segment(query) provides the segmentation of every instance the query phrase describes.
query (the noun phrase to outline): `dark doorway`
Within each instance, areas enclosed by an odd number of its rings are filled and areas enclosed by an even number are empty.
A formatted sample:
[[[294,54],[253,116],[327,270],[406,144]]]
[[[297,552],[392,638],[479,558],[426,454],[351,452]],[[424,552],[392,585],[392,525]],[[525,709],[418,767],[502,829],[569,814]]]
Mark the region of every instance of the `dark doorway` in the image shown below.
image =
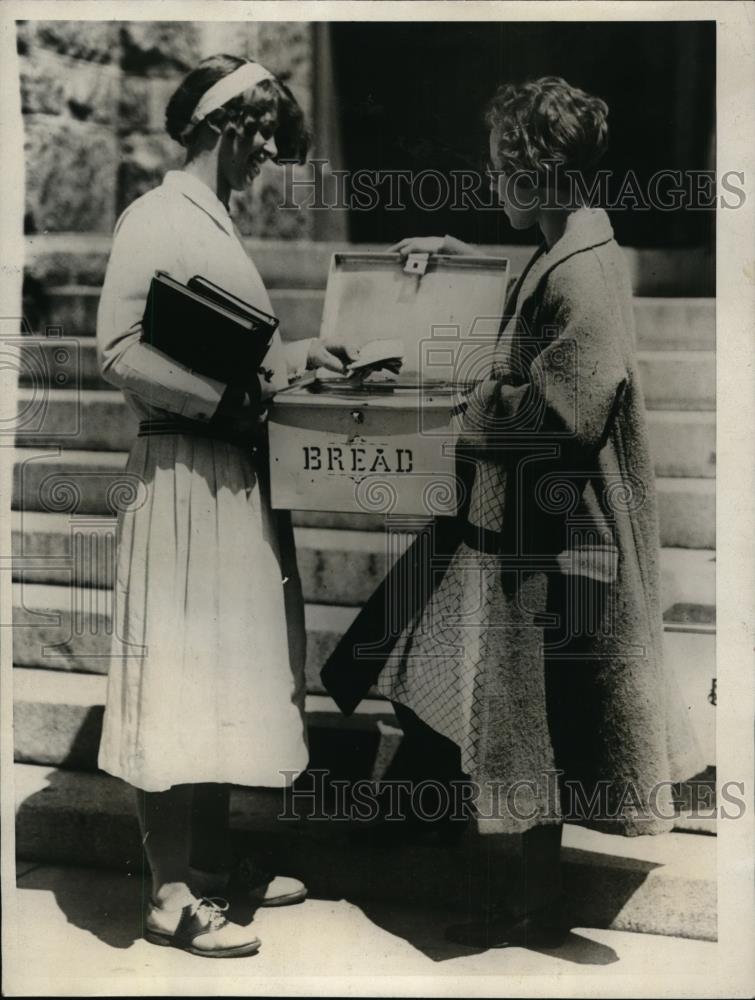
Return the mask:
[[[603,165],[618,179],[631,169],[643,187],[657,170],[711,171],[714,167],[715,84],[715,22],[521,23],[481,22],[473,23],[332,23],[331,34],[337,113],[345,170],[442,171],[480,169],[488,150],[482,111],[499,83],[555,74],[607,100],[610,108],[610,148]],[[430,212],[412,204],[391,212],[383,199],[369,211],[350,211],[349,237],[356,242],[388,242],[407,235],[451,233],[475,243],[530,243],[534,234],[513,232],[499,211],[454,210],[447,205]],[[688,246],[709,243],[714,233],[713,211],[650,211],[613,212],[612,220],[619,240],[627,246]]]

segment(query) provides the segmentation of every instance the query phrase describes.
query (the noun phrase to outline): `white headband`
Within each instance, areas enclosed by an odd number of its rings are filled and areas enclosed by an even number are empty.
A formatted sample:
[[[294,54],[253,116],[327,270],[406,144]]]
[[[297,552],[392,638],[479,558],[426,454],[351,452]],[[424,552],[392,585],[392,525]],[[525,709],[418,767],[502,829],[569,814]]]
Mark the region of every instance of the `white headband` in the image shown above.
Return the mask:
[[[221,107],[233,98],[252,88],[262,81],[268,79],[274,79],[274,75],[258,62],[246,62],[229,74],[223,77],[210,87],[200,98],[188,124],[181,133],[181,138],[185,139],[193,129],[211,113]]]

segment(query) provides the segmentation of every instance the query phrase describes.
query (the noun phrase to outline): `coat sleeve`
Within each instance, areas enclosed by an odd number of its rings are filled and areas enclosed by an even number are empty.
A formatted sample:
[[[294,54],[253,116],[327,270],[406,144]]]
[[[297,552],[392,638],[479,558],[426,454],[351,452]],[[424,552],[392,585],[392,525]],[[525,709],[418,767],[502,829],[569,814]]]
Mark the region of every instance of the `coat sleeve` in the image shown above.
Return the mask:
[[[207,421],[212,417],[226,388],[225,384],[194,372],[140,340],[142,319],[151,280],[156,269],[166,270],[179,280],[184,280],[174,237],[157,205],[151,207],[144,203],[126,211],[117,224],[99,306],[97,321],[97,341],[99,362],[104,378],[117,387],[136,393],[151,405],[194,420]]]
[[[550,273],[543,296],[540,327],[547,346],[533,340],[523,373],[505,373],[481,382],[467,399],[467,404],[459,418],[460,437],[471,445],[505,452],[507,444],[517,441],[516,454],[550,443],[557,444],[561,454],[584,455],[600,448],[628,378],[621,342],[620,316],[613,306],[614,298],[599,267],[590,274],[590,262],[566,262]],[[527,356],[526,337],[523,352]]]

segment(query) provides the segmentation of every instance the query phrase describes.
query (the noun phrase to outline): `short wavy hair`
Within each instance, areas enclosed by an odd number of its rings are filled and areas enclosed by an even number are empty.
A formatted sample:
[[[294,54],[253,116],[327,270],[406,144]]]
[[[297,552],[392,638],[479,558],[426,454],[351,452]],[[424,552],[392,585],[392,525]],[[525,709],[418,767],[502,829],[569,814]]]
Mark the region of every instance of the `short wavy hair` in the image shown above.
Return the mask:
[[[605,152],[608,141],[608,106],[604,101],[570,85],[560,77],[550,76],[519,84],[507,84],[500,87],[486,109],[485,120],[488,126],[498,132],[497,152],[500,159],[500,168],[505,173],[524,171],[537,174],[539,182],[546,182],[552,175],[556,164],[565,170],[591,173]]]
[[[301,108],[288,87],[277,76],[262,81],[255,86],[251,104],[241,96],[234,98],[208,116],[206,120],[220,129],[231,122],[248,134],[264,130],[275,136],[278,152],[275,160],[304,163],[309,146],[310,137]],[[189,157],[196,130],[185,134],[199,99],[211,86],[243,64],[246,60],[228,54],[217,54],[204,59],[188,73],[170,99],[166,108],[166,130],[171,137],[189,150]]]

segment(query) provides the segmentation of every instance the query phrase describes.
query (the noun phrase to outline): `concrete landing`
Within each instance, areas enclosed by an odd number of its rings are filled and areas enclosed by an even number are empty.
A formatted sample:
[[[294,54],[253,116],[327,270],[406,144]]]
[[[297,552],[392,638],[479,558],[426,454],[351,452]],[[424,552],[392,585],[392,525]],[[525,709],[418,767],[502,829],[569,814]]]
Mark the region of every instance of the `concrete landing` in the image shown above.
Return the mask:
[[[515,838],[481,837],[471,827],[455,847],[411,843],[397,848],[372,848],[352,842],[350,824],[333,819],[280,819],[284,799],[277,793],[248,789],[234,791],[231,806],[232,829],[242,851],[258,857],[266,868],[301,877],[319,898],[380,901],[397,906],[410,897],[416,905],[441,911],[473,912],[503,896],[516,847]],[[564,832],[563,875],[569,907],[575,923],[652,935],[680,936],[710,941],[716,939],[716,837],[675,832],[658,837],[620,837],[567,825]],[[14,770],[17,800],[16,854],[26,860],[47,863],[105,867],[121,871],[124,877],[139,878],[143,868],[132,794],[125,784],[107,775],[16,764]]]
[[[461,995],[465,989],[478,995],[515,996],[544,987],[543,977],[559,977],[543,995],[631,995],[636,976],[654,969],[656,991],[681,996],[701,995],[702,974],[715,975],[718,947],[715,943],[575,927],[563,948],[551,951],[516,948],[482,952],[445,942],[442,930],[460,917],[436,908],[413,908],[394,903],[353,903],[342,900],[308,899],[303,905],[257,912],[253,922],[263,947],[256,957],[212,961],[146,943],[141,937],[142,899],[149,891],[134,877],[89,869],[23,865],[15,898],[15,963],[5,963],[4,995],[274,995],[282,993],[333,995]],[[642,995],[655,995],[654,988],[642,983]]]

